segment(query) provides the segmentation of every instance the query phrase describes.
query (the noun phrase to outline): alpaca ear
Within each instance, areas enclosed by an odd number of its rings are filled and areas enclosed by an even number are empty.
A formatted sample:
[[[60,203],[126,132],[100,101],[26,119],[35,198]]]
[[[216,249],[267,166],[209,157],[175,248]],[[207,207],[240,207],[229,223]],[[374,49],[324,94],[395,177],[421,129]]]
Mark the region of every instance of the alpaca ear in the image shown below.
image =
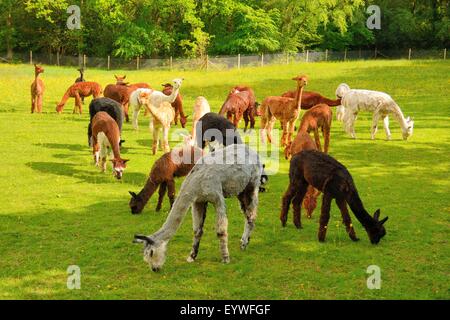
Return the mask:
[[[130,161],[130,159],[122,159],[123,163],[126,163]]]
[[[135,235],[134,238],[133,243],[143,243],[153,245],[154,243],[154,241],[150,238],[146,236],[142,235]]]
[[[374,216],[373,216],[376,221],[380,220],[379,219],[380,213],[380,209],[377,209],[375,213],[374,212]]]
[[[116,75],[113,76],[117,79],[115,80],[118,80],[118,76]]]
[[[137,194],[135,192],[129,191],[129,193],[133,198],[137,198]]]
[[[388,220],[388,217],[386,217],[380,221],[379,224],[382,225]]]

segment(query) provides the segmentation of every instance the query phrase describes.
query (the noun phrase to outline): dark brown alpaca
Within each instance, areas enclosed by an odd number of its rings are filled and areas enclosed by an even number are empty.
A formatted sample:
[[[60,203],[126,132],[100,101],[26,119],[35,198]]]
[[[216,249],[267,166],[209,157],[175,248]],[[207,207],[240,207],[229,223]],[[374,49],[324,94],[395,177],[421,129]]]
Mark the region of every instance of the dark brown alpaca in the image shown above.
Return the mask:
[[[304,132],[309,133],[312,131],[314,131],[315,140],[318,150],[322,150],[320,142],[319,129],[321,129],[324,139],[324,147],[323,151],[328,154],[330,139],[330,135],[332,119],[332,110],[328,105],[324,104],[320,104],[315,106],[306,112],[303,117],[300,125],[299,132]]]
[[[178,119],[180,116],[180,121],[182,128],[185,128],[187,121],[187,117],[189,116],[185,116],[183,109],[183,103],[181,94],[178,94],[174,102],[171,104],[175,111],[175,117],[174,119],[175,125],[178,125]],[[168,83],[161,85],[164,87],[163,88],[162,92],[166,95],[170,96],[172,94],[173,90],[173,85],[169,83]]]
[[[100,97],[102,93],[102,89],[101,85],[95,82],[79,82],[72,85],[68,88],[61,101],[57,106],[56,111],[60,114],[63,110],[64,106],[69,98],[75,98],[75,105],[73,113],[79,112],[77,113],[82,114],[82,102],[81,97],[87,97],[92,95],[94,99]]]
[[[341,99],[332,100],[325,97],[320,94],[320,93],[308,91],[304,91],[303,94],[301,101],[301,109],[306,110],[307,110],[319,104],[326,104],[329,106],[337,106],[341,105]],[[283,97],[295,98],[296,94],[296,91],[287,91],[289,92],[285,92],[282,96]]]
[[[379,208],[374,214],[373,217],[368,214],[364,207],[352,178],[347,169],[340,163],[328,155],[318,151],[311,150],[309,151],[303,151],[293,157],[290,164],[290,182],[288,188],[283,197],[280,219],[284,227],[286,224],[288,211],[291,203],[293,203],[294,215],[294,223],[297,228],[301,228],[301,204],[308,188],[309,184],[323,193],[320,221],[318,236],[320,242],[325,241],[328,224],[330,216],[330,208],[332,199],[335,199],[342,215],[343,221],[350,238],[354,241],[359,240],[356,236],[347,207],[347,203],[358,220],[362,224],[366,231],[372,244],[377,244],[386,233],[383,224],[389,219],[386,217],[380,221],[380,212]]]
[[[317,146],[308,133],[299,131],[294,141],[287,146],[284,151],[286,160],[289,160],[292,156],[297,154],[305,150],[317,150]],[[317,199],[320,194],[321,193],[312,186],[308,186],[307,192],[303,201],[303,208],[305,208],[307,212],[307,217],[311,218],[313,213],[317,206]]]
[[[35,64],[34,66],[35,68],[35,77],[33,82],[31,85],[31,113],[36,113],[34,112],[40,113],[42,112],[43,96],[45,88],[43,80],[39,78],[39,74],[44,73],[44,69],[42,67]]]
[[[251,88],[243,86],[235,86],[232,90],[227,97],[227,99],[224,103],[219,112],[219,114],[223,116],[226,115],[227,119],[233,122],[234,126],[237,128],[240,121],[244,116],[245,126],[244,131],[247,131],[249,120],[250,122],[250,128],[254,130],[256,111],[256,104],[254,92]]]
[[[195,164],[203,155],[202,150],[198,148],[190,146],[183,146],[182,148],[178,148],[166,153],[154,163],[147,181],[143,189],[137,194],[133,192],[129,192],[132,197],[129,203],[132,214],[140,214],[151,197],[159,187],[159,197],[156,211],[160,211],[163,199],[167,189],[171,208],[175,198],[175,178],[186,176],[191,170]]]

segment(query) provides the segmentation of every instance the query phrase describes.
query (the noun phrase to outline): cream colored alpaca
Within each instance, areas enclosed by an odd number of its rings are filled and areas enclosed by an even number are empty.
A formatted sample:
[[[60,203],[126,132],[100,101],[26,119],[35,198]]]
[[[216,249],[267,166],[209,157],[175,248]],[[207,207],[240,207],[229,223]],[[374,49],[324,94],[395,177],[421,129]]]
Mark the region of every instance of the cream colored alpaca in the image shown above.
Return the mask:
[[[172,106],[170,102],[164,101],[158,107],[154,106],[151,102],[150,94],[146,92],[141,92],[139,96],[139,103],[145,106],[150,113],[153,118],[153,137],[152,152],[154,156],[158,148],[159,142],[159,138],[160,128],[163,132],[163,137],[162,141],[163,147],[164,152],[170,152],[169,139],[169,131],[175,117],[175,111]]]
[[[194,106],[193,124],[191,136],[191,145],[194,145],[196,140],[196,127],[197,123],[201,117],[202,117],[207,113],[211,112],[211,109],[209,104],[206,98],[202,96],[198,96],[196,100]]]

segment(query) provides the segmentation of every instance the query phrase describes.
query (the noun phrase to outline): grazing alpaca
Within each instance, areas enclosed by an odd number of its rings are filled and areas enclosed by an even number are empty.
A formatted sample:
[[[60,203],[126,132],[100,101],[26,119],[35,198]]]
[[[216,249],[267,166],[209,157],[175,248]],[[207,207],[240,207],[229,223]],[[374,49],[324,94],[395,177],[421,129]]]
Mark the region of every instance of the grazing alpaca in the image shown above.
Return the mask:
[[[205,148],[207,142],[212,142],[216,141],[225,146],[232,144],[242,144],[241,138],[234,125],[230,121],[219,115],[215,113],[210,112],[201,117],[197,123],[195,128],[196,132],[195,134],[196,140],[195,142],[198,147]]]
[[[309,184],[323,193],[320,221],[320,225],[318,233],[318,238],[321,242],[325,241],[326,233],[330,216],[330,207],[333,197],[342,214],[343,221],[350,238],[354,241],[358,240],[355,233],[347,207],[347,203],[358,220],[364,226],[372,244],[377,244],[386,233],[383,224],[388,220],[388,216],[379,222],[380,209],[376,211],[373,217],[367,213],[359,196],[356,187],[350,174],[344,166],[333,158],[328,155],[318,151],[303,151],[293,157],[290,164],[290,184],[282,199],[282,209],[280,217],[283,226],[285,226],[287,219],[287,215],[291,202],[293,202],[294,215],[296,215],[295,223],[298,228],[301,228],[301,205]]]
[[[192,263],[197,257],[205,219],[208,202],[212,202],[216,210],[216,232],[220,242],[220,249],[223,263],[229,263],[228,238],[228,222],[225,202],[225,198],[237,195],[246,219],[244,231],[241,240],[241,249],[244,250],[248,245],[257,214],[258,196],[258,190],[263,169],[256,152],[243,145],[237,145],[218,150],[203,157],[193,168],[183,183],[176,199],[164,225],[151,236],[135,235],[134,242],[140,242],[145,244],[144,253],[144,259],[154,272],[160,270],[165,261],[168,243],[175,234],[181,224],[186,213],[192,204],[192,210],[194,237],[192,249],[187,261]]]
[[[150,89],[141,88],[133,92],[130,97],[130,104],[133,110],[133,118],[132,122],[135,130],[138,130],[138,118],[142,104],[139,99],[141,93],[145,93],[149,94],[150,102],[153,106],[158,107],[160,106],[162,102],[167,102],[171,104],[175,101],[179,93],[183,79],[173,79],[174,89],[171,95],[168,96],[161,92]],[[153,120],[154,119],[150,119],[149,128],[152,132],[154,127]]]
[[[314,131],[315,140],[318,150],[322,151],[319,135],[319,129],[321,129],[324,139],[324,147],[323,151],[328,154],[329,147],[331,127],[332,117],[332,110],[328,105],[324,104],[320,104],[315,106],[306,112],[303,117],[300,125],[299,132],[305,132],[309,133],[312,131]]]
[[[209,104],[206,98],[202,96],[200,96],[196,98],[194,106],[193,123],[191,137],[193,144],[195,144],[196,140],[196,126],[199,120],[206,114],[212,111]]]
[[[105,112],[101,111],[95,115],[92,121],[92,128],[93,148],[94,160],[96,165],[101,167],[104,173],[106,170],[106,160],[109,148],[112,148],[113,159],[109,160],[113,163],[113,173],[116,178],[120,180],[122,178],[123,172],[126,168],[126,162],[130,161],[121,158],[119,145],[120,141],[120,133],[119,128],[114,119]]]
[[[250,128],[254,130],[256,110],[256,105],[254,93],[252,89],[247,87],[239,86],[234,88],[229,94],[225,102],[220,109],[219,114],[223,116],[226,114],[228,120],[233,121],[234,126],[237,128],[240,120],[244,116],[245,126],[244,132],[247,130],[248,124],[250,120]]]
[[[165,154],[155,162],[152,168],[148,179],[143,189],[137,194],[133,192],[129,192],[132,197],[129,204],[132,214],[140,214],[151,197],[159,187],[159,196],[156,211],[160,211],[163,199],[167,189],[168,189],[168,196],[171,208],[175,198],[175,178],[186,176],[191,170],[195,164],[203,155],[202,150],[191,146],[183,146]]]
[[[398,121],[402,130],[403,139],[406,140],[413,134],[414,121],[409,118],[405,118],[400,108],[394,100],[387,94],[382,92],[356,89],[351,89],[345,84],[341,84],[337,90],[337,95],[342,98],[342,105],[345,109],[345,113],[343,119],[345,131],[350,134],[352,138],[356,139],[356,136],[354,128],[354,123],[360,110],[373,112],[373,116],[371,132],[371,140],[375,139],[375,135],[378,128],[378,123],[382,118],[387,139],[387,140],[391,140],[391,133],[389,129],[389,120],[388,115],[393,114],[394,118]]]
[[[299,116],[303,89],[307,84],[307,80],[306,76],[298,76],[292,79],[297,81],[297,94],[295,99],[284,97],[275,96],[267,97],[263,102],[261,106],[261,139],[264,143],[266,134],[270,143],[272,143],[272,130],[276,120],[279,119],[281,123],[283,131],[281,142],[282,146],[285,146],[291,142],[291,137],[295,127],[295,122]]]
[[[159,132],[162,127],[163,133],[163,148],[164,152],[170,152],[169,139],[169,131],[172,124],[175,116],[175,112],[173,108],[170,103],[165,101],[161,102],[159,106],[156,106],[151,103],[151,98],[152,94],[147,92],[141,92],[139,98],[139,104],[144,105],[150,113],[153,118],[154,127],[153,130],[153,139],[152,152],[154,156],[158,148],[159,140]]]
[[[182,97],[181,94],[178,94],[175,100],[172,104],[173,109],[174,108],[175,112],[175,116],[174,121],[175,125],[178,125],[178,119],[180,116],[180,121],[182,128],[185,128],[188,116],[185,116],[184,112],[183,107]],[[165,88],[162,91],[164,94],[169,96],[172,94],[173,90],[173,85],[169,83],[168,83],[161,85]]]
[[[43,96],[45,88],[43,80],[39,78],[39,74],[44,73],[44,69],[40,66],[34,64],[35,70],[35,77],[33,82],[31,85],[31,113],[38,112],[36,113],[41,113],[42,111],[43,100]]]
[[[77,113],[82,114],[82,102],[81,97],[87,97],[92,95],[94,99],[100,97],[102,93],[102,89],[101,85],[95,82],[79,82],[72,85],[68,88],[61,101],[57,106],[55,110],[59,113],[62,113],[65,104],[69,98],[75,98],[75,105],[73,113],[79,112]]]
[[[319,104],[326,104],[331,107],[332,106],[338,106],[342,103],[340,98],[333,100],[327,98],[316,92],[306,91],[304,91],[302,96],[301,103],[301,109],[306,110],[307,110]],[[296,96],[296,91],[287,91],[289,92],[285,92],[282,96],[284,97],[295,98]]]
[[[121,106],[119,103],[109,98],[101,98],[93,99],[89,106],[90,118],[90,122],[88,126],[88,142],[91,147],[92,143],[92,121],[94,117],[98,112],[103,111],[109,114],[116,122],[119,128],[119,132],[122,133],[123,118],[123,114]],[[120,140],[120,145],[124,141]]]

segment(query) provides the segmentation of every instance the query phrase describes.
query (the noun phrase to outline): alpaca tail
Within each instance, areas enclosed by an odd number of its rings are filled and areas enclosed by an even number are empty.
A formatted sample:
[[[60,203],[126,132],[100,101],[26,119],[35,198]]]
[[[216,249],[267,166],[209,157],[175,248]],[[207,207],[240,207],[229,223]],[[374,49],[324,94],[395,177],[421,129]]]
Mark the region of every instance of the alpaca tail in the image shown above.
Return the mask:
[[[332,106],[337,106],[341,105],[341,99],[332,100],[327,98],[323,98],[322,104],[323,103],[324,103],[331,107]]]

